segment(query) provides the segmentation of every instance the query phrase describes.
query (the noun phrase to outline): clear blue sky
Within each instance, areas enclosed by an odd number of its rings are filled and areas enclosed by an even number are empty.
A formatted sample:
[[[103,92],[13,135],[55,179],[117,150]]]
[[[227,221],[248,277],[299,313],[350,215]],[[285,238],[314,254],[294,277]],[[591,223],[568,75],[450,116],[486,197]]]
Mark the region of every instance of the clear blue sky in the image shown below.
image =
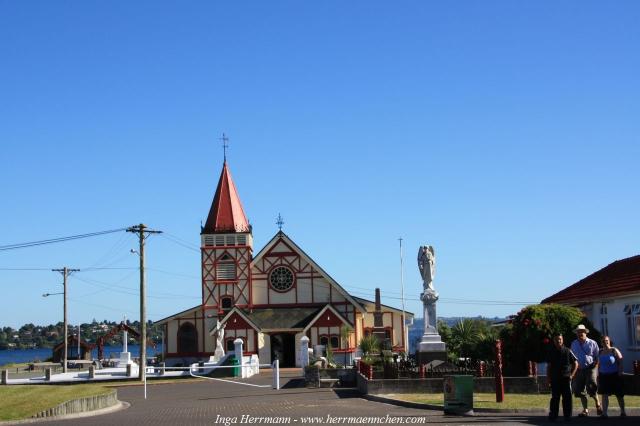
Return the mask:
[[[415,258],[419,245],[434,244],[437,256],[436,289],[441,294],[438,315],[507,315],[518,311],[524,302],[536,302],[617,259],[638,254],[640,123],[640,3],[633,1],[461,1],[449,2],[301,1],[210,2],[0,1],[0,174],[2,199],[0,245],[124,227],[142,222],[197,247],[200,224],[208,212],[222,164],[221,132],[230,136],[229,164],[254,232],[256,253],[275,233],[278,212],[285,218],[284,231],[347,289],[360,296],[373,297],[373,287],[381,286],[384,302],[399,306],[400,278],[398,237],[404,237],[407,308],[419,314],[421,284]],[[156,320],[200,303],[199,254],[162,235],[148,240],[149,319]],[[0,268],[137,267],[134,236],[122,233],[75,242],[0,252]],[[71,322],[138,317],[137,270],[88,270],[71,277],[69,289]],[[61,277],[51,271],[0,271],[1,301],[0,326],[60,321],[63,300],[40,294],[60,290]],[[450,299],[508,301],[515,305],[465,304]]]

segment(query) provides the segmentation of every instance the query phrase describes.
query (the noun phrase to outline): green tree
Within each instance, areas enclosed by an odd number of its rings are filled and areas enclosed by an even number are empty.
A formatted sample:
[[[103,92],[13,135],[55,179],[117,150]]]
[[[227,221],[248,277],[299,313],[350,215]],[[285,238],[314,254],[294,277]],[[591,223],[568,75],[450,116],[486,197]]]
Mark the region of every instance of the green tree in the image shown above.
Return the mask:
[[[451,329],[446,322],[442,321],[443,320],[438,320],[437,325],[438,332],[441,337],[441,338],[445,343],[450,344],[451,340]]]
[[[438,330],[441,337],[447,346],[447,356],[450,361],[456,361],[460,358],[470,358],[473,360],[483,360],[485,361],[494,359],[494,352],[495,342],[498,337],[498,333],[490,321],[482,318],[465,318],[458,321],[453,327],[449,327],[446,323],[439,321],[438,326]]]
[[[586,317],[582,311],[577,308],[556,304],[544,304],[540,305],[531,305],[524,308],[501,330],[500,337],[503,343],[503,355],[505,374],[520,375],[526,373],[528,361],[543,362],[552,343],[553,336],[558,333],[562,334],[567,346],[576,338],[573,331],[578,324],[583,324],[591,330],[589,337],[597,341],[601,338],[600,333]]]
[[[377,338],[372,335],[364,336],[360,341],[359,346],[365,358],[370,358],[371,355],[378,354],[380,349],[380,344]]]
[[[464,358],[469,357],[470,353],[478,341],[479,339],[479,327],[477,321],[469,318],[465,318],[459,320],[451,329],[451,335],[452,345],[457,351],[460,358]]]

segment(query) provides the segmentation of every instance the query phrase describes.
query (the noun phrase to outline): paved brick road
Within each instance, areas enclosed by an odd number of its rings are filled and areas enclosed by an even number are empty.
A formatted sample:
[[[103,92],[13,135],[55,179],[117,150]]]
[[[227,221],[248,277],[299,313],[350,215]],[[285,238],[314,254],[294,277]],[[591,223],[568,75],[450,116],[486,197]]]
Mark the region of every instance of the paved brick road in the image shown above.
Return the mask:
[[[317,416],[326,421],[327,417],[384,417],[388,415],[394,417],[425,417],[426,423],[449,424],[544,424],[546,419],[540,416],[528,417],[517,416],[467,417],[442,416],[442,412],[407,408],[364,400],[352,391],[335,391],[328,389],[311,389],[290,387],[277,391],[270,388],[259,388],[214,381],[203,382],[148,385],[148,399],[144,400],[142,386],[130,386],[118,388],[119,399],[130,403],[132,407],[110,414],[86,418],[45,423],[49,425],[154,425],[224,425],[223,417],[234,419],[240,424],[243,415],[285,417],[291,419],[291,424],[300,425],[303,417]],[[271,379],[268,373],[246,380],[255,384],[269,384]],[[596,418],[584,419],[573,419],[576,424],[597,423]],[[282,384],[294,384],[295,379],[290,382],[292,373],[288,373],[290,377],[283,377]],[[632,425],[634,420],[628,419],[625,424]],[[612,418],[607,424],[615,424]]]

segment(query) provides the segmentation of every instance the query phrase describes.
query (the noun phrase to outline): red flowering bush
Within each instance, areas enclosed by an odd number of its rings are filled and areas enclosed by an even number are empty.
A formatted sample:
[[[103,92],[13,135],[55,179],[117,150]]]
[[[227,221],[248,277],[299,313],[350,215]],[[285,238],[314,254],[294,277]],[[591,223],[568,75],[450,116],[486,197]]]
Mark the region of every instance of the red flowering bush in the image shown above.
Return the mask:
[[[524,308],[501,330],[500,337],[503,342],[503,348],[504,370],[507,375],[521,375],[526,374],[528,361],[541,362],[545,360],[547,351],[552,343],[553,336],[557,333],[563,333],[565,346],[569,346],[576,337],[573,331],[578,324],[583,324],[590,329],[589,337],[597,341],[600,341],[600,334],[578,308],[554,304],[545,304],[543,305],[531,305]]]

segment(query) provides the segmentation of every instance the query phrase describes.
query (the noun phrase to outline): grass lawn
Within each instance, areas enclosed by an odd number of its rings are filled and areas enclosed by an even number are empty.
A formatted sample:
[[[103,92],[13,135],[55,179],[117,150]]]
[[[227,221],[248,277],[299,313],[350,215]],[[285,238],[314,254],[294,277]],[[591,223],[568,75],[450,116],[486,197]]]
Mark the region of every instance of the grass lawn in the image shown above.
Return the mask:
[[[518,409],[529,408],[548,409],[550,397],[550,394],[506,394],[503,403],[495,403],[495,393],[474,393],[474,408],[489,408]],[[443,394],[392,394],[380,395],[399,400],[436,405],[444,405]],[[625,403],[626,407],[640,407],[640,396],[628,396],[625,396]],[[618,408],[618,404],[615,397],[610,397],[610,408]],[[579,398],[574,399],[574,407],[580,406]],[[590,399],[589,406],[593,408],[593,400]]]
[[[7,420],[16,420],[30,417],[39,412],[55,406],[66,401],[83,397],[99,395],[108,393],[112,390],[102,385],[94,384],[79,384],[75,385],[12,385],[0,387],[0,421]]]
[[[30,363],[8,363],[10,364],[5,364],[0,368],[4,369],[11,368],[9,369],[18,368],[27,368],[29,364]]]

